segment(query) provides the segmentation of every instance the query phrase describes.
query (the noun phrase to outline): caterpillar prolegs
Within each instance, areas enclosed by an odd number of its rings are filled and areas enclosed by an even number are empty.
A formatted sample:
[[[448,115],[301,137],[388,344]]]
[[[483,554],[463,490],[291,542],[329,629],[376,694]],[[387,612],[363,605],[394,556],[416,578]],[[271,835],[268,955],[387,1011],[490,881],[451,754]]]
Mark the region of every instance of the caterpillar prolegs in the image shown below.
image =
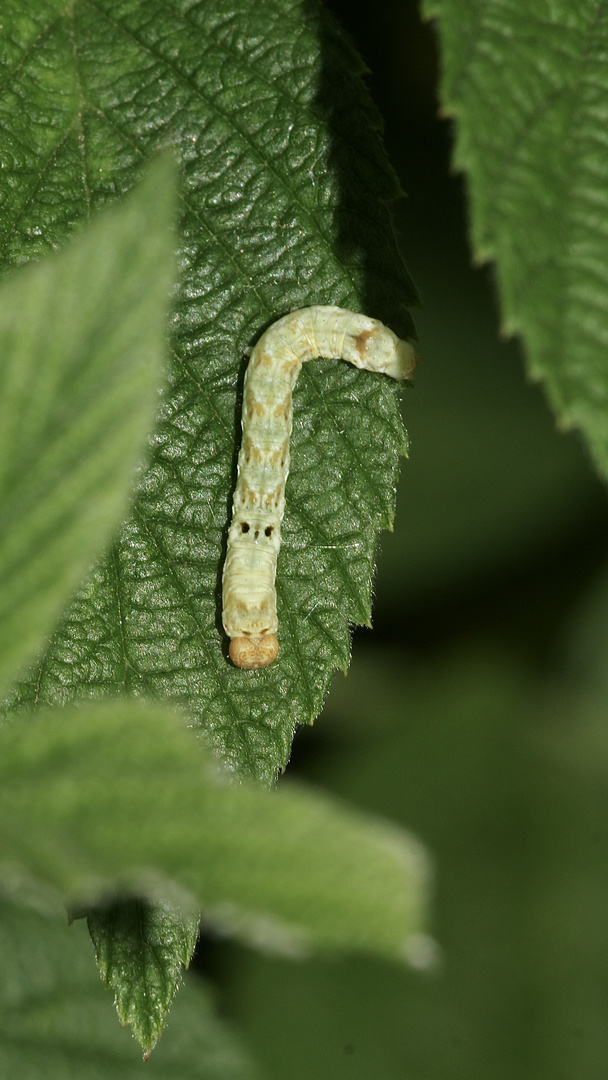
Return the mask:
[[[313,306],[289,313],[268,328],[253,348],[244,381],[242,420],[242,438],[223,576],[223,626],[230,640],[229,656],[239,668],[256,669],[274,662],[279,652],[275,581],[281,527],[285,506],[285,488],[290,462],[289,444],[292,426],[292,392],[302,364],[315,358],[342,359],[356,366],[401,380],[411,377],[416,359],[414,349],[377,320],[332,306]]]

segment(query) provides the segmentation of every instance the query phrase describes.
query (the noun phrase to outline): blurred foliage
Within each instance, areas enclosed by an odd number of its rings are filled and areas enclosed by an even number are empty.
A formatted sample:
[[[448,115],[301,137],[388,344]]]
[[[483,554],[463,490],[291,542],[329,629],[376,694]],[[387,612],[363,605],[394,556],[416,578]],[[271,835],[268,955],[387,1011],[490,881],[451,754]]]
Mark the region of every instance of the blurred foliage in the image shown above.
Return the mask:
[[[137,470],[142,466],[163,380],[170,292],[175,284],[174,248],[175,164],[168,155],[156,162],[140,193],[98,220],[61,253],[23,269],[0,286],[0,570],[0,686],[3,691],[44,646],[66,602],[127,512]]]
[[[26,881],[33,896],[50,888],[79,911],[96,905],[88,923],[103,981],[114,989],[120,1022],[129,1023],[147,1054],[162,1032],[171,1002],[194,949],[198,920],[251,944],[298,956],[317,948],[328,950],[360,949],[405,962],[424,928],[428,875],[422,846],[389,823],[376,821],[315,792],[299,789],[272,795],[251,782],[234,786],[211,759],[201,740],[169,708],[121,699],[36,713],[0,727],[0,883]],[[147,905],[124,898],[146,898]]]
[[[448,658],[408,663],[400,651],[381,653],[374,647],[356,651],[349,678],[337,680],[323,720],[323,732],[305,760],[307,776],[368,808],[413,825],[436,856],[438,883],[434,928],[443,953],[439,969],[421,977],[372,962],[311,963],[298,967],[228,950],[225,957],[230,1005],[259,1061],[267,1065],[270,1076],[351,1078],[416,1076],[454,1080],[482,1077],[603,1077],[608,1050],[605,901],[608,884],[606,692],[590,695],[573,676],[540,680],[507,655],[478,646],[460,649]]]

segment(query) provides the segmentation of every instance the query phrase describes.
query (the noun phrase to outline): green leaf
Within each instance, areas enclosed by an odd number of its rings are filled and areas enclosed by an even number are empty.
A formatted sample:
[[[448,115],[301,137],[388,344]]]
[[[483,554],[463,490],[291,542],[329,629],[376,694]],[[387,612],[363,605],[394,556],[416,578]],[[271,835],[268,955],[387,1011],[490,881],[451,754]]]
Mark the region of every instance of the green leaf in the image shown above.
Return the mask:
[[[94,944],[98,968],[106,986],[114,988],[116,993],[116,1006],[122,1026],[129,1023],[145,1052],[150,1052],[163,1030],[169,1010],[182,978],[182,966],[188,966],[195,947],[198,931],[198,919],[186,917],[166,904],[150,904],[138,898],[132,898],[94,909],[87,915],[87,924]]]
[[[155,454],[135,510],[110,556],[81,590],[41,663],[15,692],[13,706],[124,692],[179,701],[235,773],[271,782],[288,761],[294,727],[318,714],[334,668],[348,666],[350,622],[368,622],[377,530],[392,523],[398,456],[406,448],[394,389],[386,380],[331,362],[307,365],[296,391],[292,463],[277,580],[281,656],[266,672],[246,673],[230,668],[220,617],[220,582],[236,463],[244,353],[269,323],[289,310],[312,303],[331,303],[369,312],[406,337],[413,331],[407,308],[416,294],[397,253],[386,204],[399,190],[381,147],[376,116],[360,80],[361,63],[328,18],[309,0],[279,0],[271,4],[216,0],[141,3],[137,0],[63,3],[37,0],[25,14],[20,0],[3,4],[1,44],[6,75],[0,114],[0,152],[12,167],[0,171],[3,216],[1,251],[11,265],[61,242],[89,209],[131,188],[149,155],[171,143],[184,170],[180,260],[182,282],[175,306],[171,383],[158,428]]]
[[[580,428],[604,477],[608,475],[608,368],[606,364],[608,235],[605,225],[608,155],[605,138],[605,112],[608,93],[605,58],[608,45],[608,25],[593,0],[573,4],[566,0],[549,4],[542,0],[466,0],[425,0],[425,14],[438,17],[443,61],[442,109],[458,119],[455,163],[467,172],[470,192],[473,248],[478,259],[495,259],[505,330],[523,336],[532,377],[543,380],[550,403],[562,425]]]
[[[0,1076],[25,1080],[127,1080],[142,1076],[141,1050],[135,1041],[116,1024],[110,999],[95,972],[85,925],[80,921],[68,928],[65,919],[44,910],[24,906],[4,895],[0,899],[0,1027]],[[200,980],[189,979],[171,1014],[170,1036],[163,1040],[146,1066],[145,1075],[171,1080],[250,1080],[258,1075],[240,1047],[234,1034],[214,1017],[212,998]]]
[[[172,262],[173,163],[164,159],[125,206],[106,213],[62,252],[20,272],[0,287],[0,645],[0,686],[42,645],[60,611],[125,512],[137,464],[142,460],[161,378]]]
[[[78,905],[119,893],[163,899],[241,935],[247,941],[298,954],[314,948],[367,950],[394,959],[406,959],[411,938],[421,930],[426,900],[428,871],[420,846],[404,832],[312,792],[287,785],[270,794],[251,782],[235,786],[209,764],[201,742],[167,709],[122,701],[37,713],[26,724],[5,725],[0,731],[0,869],[4,875],[39,879]]]

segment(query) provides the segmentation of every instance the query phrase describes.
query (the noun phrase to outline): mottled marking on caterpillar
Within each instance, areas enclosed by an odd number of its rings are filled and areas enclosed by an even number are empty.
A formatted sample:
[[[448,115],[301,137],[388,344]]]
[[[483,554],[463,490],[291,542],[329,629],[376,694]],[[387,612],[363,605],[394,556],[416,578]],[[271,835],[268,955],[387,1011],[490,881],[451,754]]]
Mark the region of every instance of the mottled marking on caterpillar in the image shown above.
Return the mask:
[[[223,626],[230,640],[229,656],[239,668],[258,669],[274,662],[279,652],[275,581],[281,527],[285,506],[285,486],[289,470],[292,421],[292,392],[302,364],[315,358],[344,359],[355,366],[400,380],[411,378],[415,363],[415,349],[378,321],[334,306],[313,306],[292,312],[268,327],[252,351],[244,382],[242,418],[242,438],[223,576]]]

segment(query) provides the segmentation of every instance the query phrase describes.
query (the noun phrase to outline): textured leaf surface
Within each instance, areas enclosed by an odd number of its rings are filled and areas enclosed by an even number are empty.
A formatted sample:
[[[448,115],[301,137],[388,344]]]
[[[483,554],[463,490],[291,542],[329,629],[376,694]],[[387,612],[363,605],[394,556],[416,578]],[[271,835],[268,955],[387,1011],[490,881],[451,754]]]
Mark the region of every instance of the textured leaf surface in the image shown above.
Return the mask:
[[[140,898],[132,898],[92,910],[87,917],[87,924],[94,944],[98,968],[106,986],[114,989],[116,1006],[122,1026],[129,1023],[146,1053],[150,1052],[162,1031],[176,991],[181,983],[183,966],[188,966],[195,947],[198,931],[198,919],[174,910],[167,904],[150,904]]]
[[[319,947],[369,951],[397,959],[406,957],[408,939],[422,928],[428,873],[420,845],[388,823],[355,812],[319,794],[289,787],[270,793],[249,782],[236,786],[210,768],[200,740],[160,706],[146,707],[134,702],[120,701],[38,713],[26,724],[5,725],[0,731],[0,867],[6,876],[17,872],[42,880],[76,902],[90,902],[113,891],[180,898],[182,907],[227,927],[250,941],[293,952]]]
[[[0,901],[0,1076],[30,1080],[134,1080],[142,1075],[172,1080],[251,1080],[258,1075],[237,1042],[235,1035],[214,1017],[213,1005],[200,980],[189,979],[172,1012],[169,1031],[143,1070],[140,1047],[126,1030],[119,1029],[109,994],[104,990],[92,962],[90,942],[82,920],[68,927],[64,915],[52,917],[49,913],[17,904],[4,896]]]
[[[605,10],[593,0],[548,2],[544,0],[425,0],[426,15],[438,15],[443,64],[442,104],[458,121],[455,161],[468,173],[473,243],[477,257],[497,259],[497,275],[506,330],[523,335],[532,376],[543,380],[550,401],[561,423],[580,428],[602,473],[608,476],[608,305],[608,151],[605,134],[608,111],[608,21]]]
[[[162,378],[174,238],[171,229],[173,168],[168,160],[157,167],[143,186],[123,207],[107,212],[60,254],[22,271],[0,287],[0,658],[0,684],[5,684],[44,642],[67,599],[125,513],[136,466],[143,456]]]
[[[230,668],[220,622],[220,578],[235,470],[244,351],[270,322],[290,309],[312,303],[332,303],[369,312],[405,337],[412,330],[406,306],[416,298],[396,251],[385,204],[397,189],[380,147],[376,117],[359,81],[360,66],[341,36],[312,5],[294,0],[255,5],[246,0],[171,3],[133,0],[65,3],[11,0],[3,6],[0,45],[6,80],[0,110],[1,197],[0,251],[9,266],[57,245],[90,209],[130,188],[150,153],[171,143],[184,170],[180,260],[183,280],[175,308],[171,389],[164,403],[154,457],[135,512],[111,555],[76,598],[41,665],[17,690],[14,704],[49,703],[119,691],[180,701],[234,771],[270,782],[288,758],[294,726],[317,714],[334,668],[349,663],[348,621],[369,621],[371,576],[377,529],[392,521],[398,455],[406,446],[392,386],[336,363],[312,364],[297,387],[292,457],[278,584],[282,652],[279,662],[265,672],[245,673]]]

